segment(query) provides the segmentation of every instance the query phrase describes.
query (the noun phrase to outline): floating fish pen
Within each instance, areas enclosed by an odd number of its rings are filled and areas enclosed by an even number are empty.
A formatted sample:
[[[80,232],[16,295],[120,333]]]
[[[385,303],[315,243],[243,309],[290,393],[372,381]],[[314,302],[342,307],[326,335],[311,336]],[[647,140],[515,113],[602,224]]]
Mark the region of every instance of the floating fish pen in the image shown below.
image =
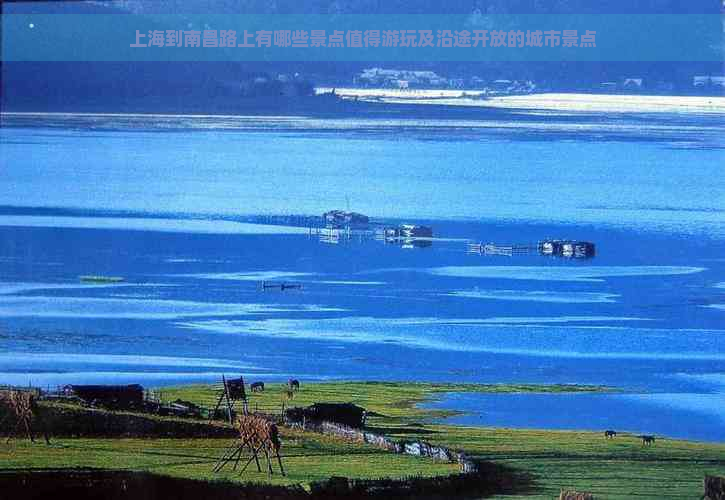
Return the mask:
[[[330,244],[339,244],[341,240],[345,240],[349,239],[351,235],[349,229],[344,230],[328,227],[328,228],[318,229],[313,232],[317,235],[320,242]]]
[[[505,256],[528,255],[534,253],[544,256],[578,259],[585,259],[595,257],[595,246],[592,242],[568,240],[542,240],[536,245],[502,245],[491,243],[486,244],[480,243],[474,243],[468,244],[468,253],[492,256]]]
[[[311,238],[317,238],[321,243],[332,244],[336,244],[345,243],[353,241],[361,242],[374,236],[374,232],[369,229],[353,229],[349,227],[344,228],[322,227],[308,227],[308,236]]]
[[[468,244],[468,253],[472,253],[484,255],[512,256],[517,255],[527,255],[531,253],[532,249],[531,245],[499,245],[491,243],[485,244],[480,243],[478,244]]]
[[[538,243],[538,251],[540,255],[582,259],[587,258],[591,258],[595,256],[595,244],[585,241],[561,240],[544,240]]]
[[[400,244],[402,249],[422,248],[426,248],[432,246],[432,241],[428,240],[414,239],[403,238],[405,239],[398,240]]]
[[[431,227],[418,225],[403,224],[398,227],[399,237],[408,238],[430,238],[434,235]]]
[[[433,235],[433,229],[427,226],[407,224],[403,224],[396,227],[385,227],[378,235],[378,239],[381,239],[388,243],[400,244],[404,248],[419,248],[428,247],[432,245],[431,239]]]

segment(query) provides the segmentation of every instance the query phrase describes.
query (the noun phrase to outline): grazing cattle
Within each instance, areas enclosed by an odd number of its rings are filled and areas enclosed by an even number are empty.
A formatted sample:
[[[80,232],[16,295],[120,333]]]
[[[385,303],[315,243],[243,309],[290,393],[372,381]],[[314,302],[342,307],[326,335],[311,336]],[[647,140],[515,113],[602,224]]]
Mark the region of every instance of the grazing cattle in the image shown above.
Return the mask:
[[[642,444],[643,446],[647,445],[651,445],[654,444],[655,440],[655,436],[651,435],[643,435],[639,437],[642,439]]]
[[[293,391],[299,391],[300,389],[300,382],[296,379],[290,379],[288,382],[288,388]]]
[[[612,430],[607,430],[604,432],[605,438],[610,439],[616,437],[617,433],[616,431]]]
[[[255,382],[250,385],[251,392],[264,392],[265,387],[264,382],[258,381],[259,382]]]

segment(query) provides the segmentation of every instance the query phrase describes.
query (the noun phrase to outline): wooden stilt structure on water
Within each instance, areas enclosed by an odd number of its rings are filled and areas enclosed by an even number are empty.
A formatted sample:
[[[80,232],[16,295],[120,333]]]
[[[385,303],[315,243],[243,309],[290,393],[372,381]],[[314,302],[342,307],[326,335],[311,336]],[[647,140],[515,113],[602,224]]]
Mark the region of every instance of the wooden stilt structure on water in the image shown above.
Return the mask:
[[[539,241],[537,244],[505,244],[505,245],[490,243],[469,243],[467,246],[467,253],[491,256],[507,256],[511,257],[521,255],[537,254],[543,256],[556,257],[574,259],[588,259],[595,256],[596,252],[594,243],[585,241],[569,240],[558,240],[548,239]]]
[[[278,428],[276,424],[258,415],[244,415],[238,416],[237,423],[240,437],[228,448],[217,462],[213,470],[215,472],[220,472],[226,464],[233,463],[233,469],[235,472],[246,449],[251,455],[239,473],[244,473],[251,463],[255,462],[258,472],[262,472],[260,461],[260,451],[265,456],[268,474],[274,474],[272,456],[276,457],[281,474],[286,475],[280,453],[281,444]]]
[[[527,255],[534,251],[536,247],[532,245],[499,245],[492,243],[485,244],[481,243],[477,244],[468,244],[467,252],[470,253],[484,255],[499,255],[504,256]]]

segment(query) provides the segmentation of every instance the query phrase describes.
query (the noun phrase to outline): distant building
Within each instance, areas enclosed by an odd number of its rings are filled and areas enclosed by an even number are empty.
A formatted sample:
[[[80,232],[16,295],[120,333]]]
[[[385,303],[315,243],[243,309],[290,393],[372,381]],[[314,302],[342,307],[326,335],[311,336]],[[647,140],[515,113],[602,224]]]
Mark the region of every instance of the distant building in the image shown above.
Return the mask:
[[[632,90],[641,90],[643,87],[643,78],[626,78],[623,80],[622,87],[623,89]]]
[[[63,387],[63,393],[67,396],[74,396],[91,405],[100,406],[117,409],[123,409],[142,408],[144,400],[144,391],[142,386],[137,384],[129,385],[67,385]]]
[[[451,88],[461,89],[465,87],[465,83],[464,79],[458,78],[453,78],[455,79],[450,79],[449,84]]]
[[[486,90],[489,95],[513,95],[530,94],[536,90],[536,84],[529,80],[523,81],[504,79],[493,80]]]
[[[481,88],[485,87],[485,81],[483,78],[476,76],[472,76],[474,77],[471,77],[469,85],[473,88]]]
[[[508,90],[513,84],[514,83],[510,80],[506,79],[497,79],[499,80],[494,80],[492,83],[492,87],[496,90]]]
[[[693,86],[699,89],[716,88],[725,89],[725,76],[716,76],[709,75],[705,76],[693,76]]]
[[[334,228],[353,227],[362,227],[367,226],[369,222],[369,218],[365,215],[354,212],[350,212],[339,210],[331,210],[323,214],[323,219],[326,225],[326,226]]]
[[[307,423],[313,423],[330,422],[356,428],[361,428],[365,426],[366,418],[366,409],[351,403],[316,403],[304,408],[299,407],[291,408],[285,411],[284,418],[286,423],[291,424],[304,425]]]
[[[365,87],[409,88],[424,88],[429,87],[437,88],[448,87],[449,81],[432,71],[418,71],[399,69],[384,69],[376,67],[365,69],[354,77],[354,83]]]

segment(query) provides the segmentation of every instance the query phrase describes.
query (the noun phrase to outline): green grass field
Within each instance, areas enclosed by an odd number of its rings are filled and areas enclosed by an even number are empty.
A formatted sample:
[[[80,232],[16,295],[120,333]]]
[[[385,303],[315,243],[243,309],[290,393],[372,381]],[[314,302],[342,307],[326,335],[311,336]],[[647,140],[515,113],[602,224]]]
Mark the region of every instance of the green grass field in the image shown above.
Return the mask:
[[[534,475],[536,486],[535,494],[520,498],[554,498],[562,488],[594,492],[597,498],[618,499],[644,498],[653,499],[699,499],[702,494],[702,481],[705,474],[725,475],[725,445],[702,444],[676,440],[658,440],[653,446],[643,447],[640,440],[634,436],[621,434],[613,440],[605,440],[602,433],[503,429],[470,428],[446,426],[426,426],[434,432],[426,437],[429,441],[462,448],[475,456],[530,472]]]
[[[479,428],[430,424],[431,419],[438,418],[450,412],[426,410],[415,406],[444,392],[543,392],[608,391],[607,387],[566,386],[364,383],[334,382],[304,385],[287,406],[301,406],[317,402],[353,402],[379,415],[368,419],[368,425],[376,430],[401,439],[420,439],[466,451],[476,456],[532,473],[537,484],[534,493],[523,498],[554,498],[562,488],[595,492],[598,498],[699,499],[702,494],[702,480],[705,474],[725,475],[725,444],[710,444],[664,439],[657,440],[654,446],[644,447],[635,436],[623,434],[612,440],[605,440],[602,433],[584,432]],[[278,409],[284,391],[282,385],[268,385],[265,393],[251,395],[251,405]],[[172,390],[164,390],[164,398],[208,400],[209,386],[188,386]],[[575,408],[566,408],[561,411],[575,411]]]
[[[212,472],[215,463],[231,443],[231,439],[161,439],[63,438],[53,439],[50,446],[40,443],[32,444],[27,440],[16,440],[0,448],[0,462],[2,469],[56,468],[92,468],[143,471],[193,479],[284,484],[306,484],[336,475],[357,478],[399,477],[412,475],[427,476],[449,474],[458,471],[458,466],[404,455],[395,455],[370,446],[345,442],[316,434],[284,430],[282,455],[287,477],[281,477],[276,464],[272,464],[276,473],[270,477],[266,472],[258,472],[253,462],[243,475],[227,466],[219,473]]]
[[[644,447],[635,436],[623,435],[607,441],[601,433],[477,428],[431,424],[431,420],[447,413],[417,408],[417,404],[449,391],[486,392],[607,391],[605,387],[414,384],[335,382],[303,385],[290,401],[282,384],[268,384],[265,393],[250,395],[250,408],[279,414],[283,401],[286,406],[302,406],[316,402],[354,402],[375,413],[367,421],[372,430],[402,439],[423,440],[466,451],[472,455],[529,473],[534,478],[534,487],[530,494],[515,498],[548,499],[556,497],[561,488],[591,491],[599,498],[626,499],[698,499],[702,494],[702,479],[705,474],[725,475],[725,445],[658,439],[654,446]],[[147,471],[189,478],[263,482],[269,481],[266,474],[253,471],[241,477],[229,470],[214,475],[210,469],[228,443],[229,439],[82,439],[58,438],[51,447],[16,440],[0,449],[1,468],[58,467],[95,467]],[[289,477],[274,476],[270,481],[278,484],[307,483],[334,475],[362,478],[447,474],[458,470],[456,465],[440,463],[421,458],[396,455],[367,446],[307,433],[284,429],[283,434],[283,454]],[[215,401],[215,393],[209,385],[162,389],[161,394],[164,400],[184,399],[207,405]]]
[[[418,419],[440,418],[455,413],[448,411],[417,409],[416,404],[432,399],[438,394],[449,392],[507,393],[522,392],[604,392],[612,390],[602,386],[556,385],[461,384],[400,383],[374,382],[329,382],[323,383],[303,384],[301,391],[294,393],[294,399],[288,400],[286,394],[286,384],[267,384],[264,393],[248,393],[250,408],[271,413],[280,413],[283,402],[286,407],[311,405],[316,402],[352,402],[382,417],[375,416],[369,420],[370,425],[414,422]],[[165,388],[159,392],[163,400],[170,401],[181,399],[212,407],[217,400],[217,393],[208,385],[190,385],[171,388]]]

